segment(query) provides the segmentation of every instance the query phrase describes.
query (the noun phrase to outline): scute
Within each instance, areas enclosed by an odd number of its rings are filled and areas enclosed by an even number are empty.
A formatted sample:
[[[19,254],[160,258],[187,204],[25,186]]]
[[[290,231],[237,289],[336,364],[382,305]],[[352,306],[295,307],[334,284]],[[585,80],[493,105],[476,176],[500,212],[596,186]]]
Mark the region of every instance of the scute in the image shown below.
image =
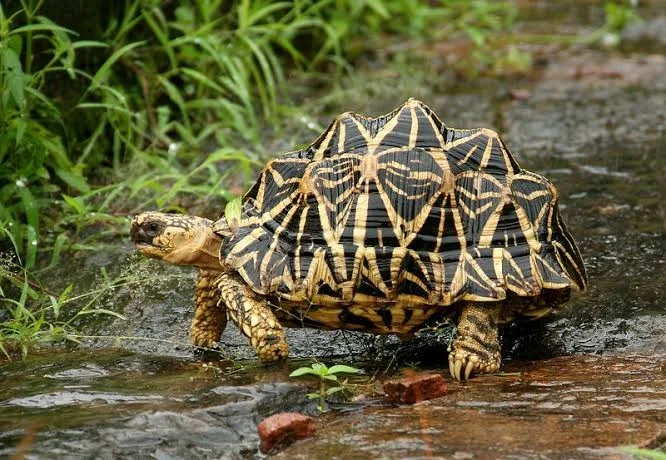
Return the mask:
[[[411,99],[397,109],[379,118],[366,118],[354,113],[342,113],[312,145],[270,161],[245,197],[244,215],[235,234],[224,238],[221,255],[227,265],[237,270],[254,291],[260,294],[314,304],[375,305],[377,319],[389,328],[397,319],[392,304],[409,302],[426,306],[448,306],[460,300],[496,301],[506,298],[509,292],[522,296],[536,296],[544,289],[586,288],[587,280],[580,254],[559,213],[555,188],[542,176],[521,169],[498,135],[487,129],[459,130],[446,127],[425,104]]]

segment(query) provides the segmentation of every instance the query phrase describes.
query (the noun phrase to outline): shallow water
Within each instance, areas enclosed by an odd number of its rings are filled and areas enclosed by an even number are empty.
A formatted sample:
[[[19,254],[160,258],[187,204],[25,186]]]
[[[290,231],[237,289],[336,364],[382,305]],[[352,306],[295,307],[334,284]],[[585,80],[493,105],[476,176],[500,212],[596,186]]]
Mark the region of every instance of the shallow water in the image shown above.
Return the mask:
[[[522,167],[545,174],[557,185],[565,218],[583,253],[590,279],[590,292],[574,297],[562,311],[541,321],[511,325],[503,334],[505,376],[478,377],[465,386],[452,382],[450,396],[415,407],[391,407],[371,392],[349,412],[338,412],[319,419],[319,436],[285,452],[285,456],[348,458],[355,456],[419,458],[436,455],[461,458],[498,456],[528,458],[612,457],[620,455],[615,447],[622,444],[639,444],[656,448],[666,443],[666,382],[664,371],[666,348],[666,71],[666,57],[637,49],[622,53],[576,47],[556,54],[529,79],[483,78],[454,87],[434,70],[416,68],[405,73],[400,65],[388,63],[388,70],[362,70],[347,78],[339,90],[325,98],[325,111],[316,101],[306,100],[322,126],[333,114],[352,109],[372,116],[386,112],[412,96],[423,99],[452,127],[486,126],[499,130]],[[0,456],[7,456],[23,445],[33,458],[71,457],[110,458],[129,455],[181,458],[253,457],[257,452],[256,422],[273,413],[288,410],[317,414],[301,383],[286,376],[303,361],[292,360],[283,366],[263,367],[256,364],[246,340],[230,325],[222,338],[223,360],[207,367],[193,355],[186,335],[191,318],[194,271],[137,259],[124,239],[111,250],[77,254],[52,276],[54,291],[73,281],[82,292],[104,286],[103,266],[112,279],[122,276],[132,283],[105,290],[95,305],[123,313],[128,320],[86,317],[76,326],[92,336],[78,352],[39,355],[0,367]],[[377,338],[360,333],[288,330],[292,357],[314,357],[331,362],[348,361],[371,372],[409,366],[432,367],[446,375],[446,345],[428,334],[403,344],[395,338]],[[521,26],[526,33],[540,30],[579,33],[598,23],[600,9],[585,3],[566,14],[543,3],[530,3],[531,20]],[[510,95],[515,88],[529,91],[527,99],[515,100]]]

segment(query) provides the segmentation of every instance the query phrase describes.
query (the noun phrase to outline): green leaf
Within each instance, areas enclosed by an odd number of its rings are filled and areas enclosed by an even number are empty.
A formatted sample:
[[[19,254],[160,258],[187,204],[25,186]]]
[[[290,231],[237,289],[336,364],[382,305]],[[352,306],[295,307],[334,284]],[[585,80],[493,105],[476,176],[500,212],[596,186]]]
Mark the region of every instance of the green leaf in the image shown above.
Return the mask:
[[[77,34],[73,31],[64,27],[53,24],[33,24],[16,28],[11,31],[7,36],[11,36],[27,32],[44,31],[57,32],[64,32],[68,34],[76,35]]]
[[[365,0],[365,2],[368,6],[371,9],[379,16],[383,19],[389,19],[391,15],[384,5],[382,0]]]
[[[19,56],[12,48],[2,47],[0,50],[0,59],[2,62],[2,69],[5,76],[5,82],[6,88],[14,101],[15,105],[21,110],[24,108],[25,102],[24,92],[25,80]]]
[[[82,198],[78,197],[72,197],[63,193],[62,198],[78,215],[82,215],[86,214],[87,210],[83,202]]]
[[[338,392],[345,390],[346,389],[342,386],[334,386],[336,387],[332,387],[326,390],[326,395],[329,396]]]
[[[141,41],[128,44],[115,51],[100,67],[93,77],[89,87],[94,90],[107,76],[108,72],[115,62],[127,54],[133,49],[142,46],[147,42],[144,41]]]
[[[225,218],[230,226],[232,226],[234,222],[238,224],[242,217],[242,197],[238,197],[228,202],[225,207],[224,214]]]
[[[328,372],[328,368],[325,364],[321,363],[312,363],[312,368],[315,373],[320,376],[324,376],[329,373]]]
[[[328,369],[329,374],[346,373],[350,373],[357,374],[362,372],[361,370],[350,366],[344,365],[335,365]]]
[[[103,42],[96,41],[90,40],[79,40],[81,41],[76,41],[71,44],[73,49],[84,48],[96,47],[101,48],[105,48],[109,46],[109,45]]]
[[[48,297],[51,304],[51,308],[53,312],[54,318],[57,319],[59,315],[61,303],[54,296],[50,295]]]
[[[9,37],[7,41],[7,46],[13,50],[17,55],[20,55],[22,48],[23,40],[21,36],[19,35],[15,35],[17,36]]]
[[[336,375],[328,374],[320,374],[320,378],[333,381],[337,381],[338,380]]]
[[[59,296],[58,301],[60,303],[64,303],[68,298],[73,288],[73,283],[70,283],[61,293]]]
[[[84,193],[90,192],[90,188],[84,177],[80,173],[64,169],[57,169],[55,172],[63,181],[73,188],[79,192]]]
[[[313,375],[317,375],[317,374],[312,368],[306,367],[302,367],[295,370],[289,374],[289,377],[296,377],[310,374]]]

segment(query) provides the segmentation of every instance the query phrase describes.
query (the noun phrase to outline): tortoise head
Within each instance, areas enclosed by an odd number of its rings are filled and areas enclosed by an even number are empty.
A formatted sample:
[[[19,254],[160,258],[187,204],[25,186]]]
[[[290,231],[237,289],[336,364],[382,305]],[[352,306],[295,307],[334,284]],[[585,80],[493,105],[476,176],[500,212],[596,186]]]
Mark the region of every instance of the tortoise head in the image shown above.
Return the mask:
[[[213,222],[207,219],[195,216],[162,213],[156,212],[146,212],[135,216],[131,223],[130,236],[138,252],[145,256],[161,259],[169,263],[180,265],[191,265],[199,268],[221,270],[219,255],[221,239],[213,233],[212,226]]]

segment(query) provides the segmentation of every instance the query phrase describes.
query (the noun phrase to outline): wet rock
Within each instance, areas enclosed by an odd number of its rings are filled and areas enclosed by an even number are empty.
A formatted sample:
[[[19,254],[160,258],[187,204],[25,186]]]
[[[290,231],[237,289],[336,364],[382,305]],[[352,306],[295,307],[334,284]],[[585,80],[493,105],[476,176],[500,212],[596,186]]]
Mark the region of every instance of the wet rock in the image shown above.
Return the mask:
[[[309,438],[314,435],[316,430],[314,418],[297,413],[280,413],[271,416],[263,420],[257,427],[260,439],[260,450],[264,453],[269,453],[279,448],[287,446],[297,440]]]
[[[344,452],[345,458],[454,458],[463,455],[468,458],[623,458],[620,448],[627,445],[642,446],[657,446],[666,430],[666,375],[660,371],[664,356],[644,355],[619,356],[572,356],[532,362],[507,362],[504,367],[504,375],[476,376],[466,384],[452,383],[446,398],[432,400],[428,404],[394,407],[372,407],[320,428],[316,441],[307,440],[280,453],[277,458],[323,458]]]
[[[445,379],[439,374],[418,374],[400,379],[388,381],[384,383],[383,388],[389,399],[395,403],[411,404],[426,400],[437,398],[448,394],[448,385]]]

